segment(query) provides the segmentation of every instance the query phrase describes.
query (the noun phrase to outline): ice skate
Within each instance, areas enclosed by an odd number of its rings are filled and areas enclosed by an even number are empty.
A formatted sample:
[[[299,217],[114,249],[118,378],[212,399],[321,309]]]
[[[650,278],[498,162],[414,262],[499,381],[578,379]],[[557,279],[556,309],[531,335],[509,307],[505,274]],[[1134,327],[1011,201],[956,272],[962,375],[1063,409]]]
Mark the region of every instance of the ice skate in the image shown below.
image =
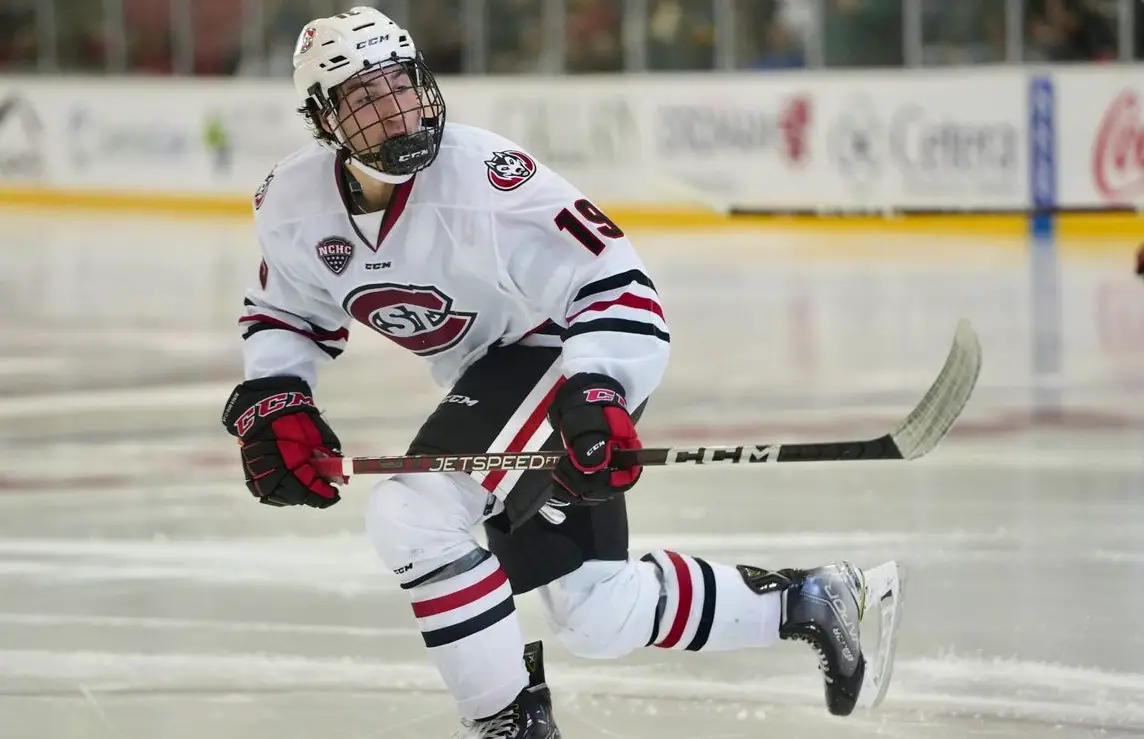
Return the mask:
[[[806,641],[817,652],[824,681],[827,709],[834,715],[849,716],[861,698],[863,707],[872,708],[878,706],[884,698],[891,676],[900,616],[902,577],[897,563],[889,562],[867,571],[861,570],[846,562],[805,571],[785,570],[781,572],[793,581],[786,591],[780,638]],[[879,615],[879,640],[873,654],[867,657],[861,645],[861,626],[870,626],[863,621],[870,611]]]
[[[847,562],[808,570],[786,569],[776,572],[741,566],[740,570],[749,584],[760,592],[782,590],[784,599],[779,634],[782,639],[806,641],[817,653],[824,682],[827,708],[833,715],[848,716],[857,705],[875,709],[884,699],[891,678],[902,600],[902,573],[897,563],[892,561],[863,572]],[[878,642],[871,655],[864,654],[861,642],[861,628],[873,625],[865,619],[870,612],[878,615]]]
[[[524,651],[524,661],[529,674],[529,684],[509,706],[489,718],[474,721],[463,719],[461,728],[453,734],[453,739],[562,739],[553,717],[551,695],[544,679],[542,643],[538,641],[527,644]]]

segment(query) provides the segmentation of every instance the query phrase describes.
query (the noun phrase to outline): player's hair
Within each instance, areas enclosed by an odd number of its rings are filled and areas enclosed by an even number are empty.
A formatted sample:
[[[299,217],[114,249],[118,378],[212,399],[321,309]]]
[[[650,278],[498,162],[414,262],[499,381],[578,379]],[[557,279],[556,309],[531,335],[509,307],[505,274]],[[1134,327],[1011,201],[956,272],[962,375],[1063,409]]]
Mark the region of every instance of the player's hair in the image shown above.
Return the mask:
[[[338,145],[336,138],[323,127],[321,113],[317,104],[312,98],[308,98],[302,105],[296,108],[296,112],[302,117],[313,138],[319,141]]]

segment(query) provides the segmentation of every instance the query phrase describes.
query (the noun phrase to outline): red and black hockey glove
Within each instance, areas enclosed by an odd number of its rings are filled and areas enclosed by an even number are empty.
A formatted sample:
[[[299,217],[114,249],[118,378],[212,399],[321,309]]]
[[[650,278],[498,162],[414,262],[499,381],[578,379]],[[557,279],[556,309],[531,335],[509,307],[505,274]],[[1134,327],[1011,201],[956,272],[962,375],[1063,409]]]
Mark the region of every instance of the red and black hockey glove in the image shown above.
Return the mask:
[[[613,450],[642,448],[632,419],[627,410],[622,387],[614,380],[602,374],[582,373],[572,376],[558,389],[548,411],[548,420],[562,438],[569,457],[558,464],[552,475],[558,487],[553,501],[566,504],[589,505],[601,503],[631,488],[639,479],[643,467],[616,469],[612,463]]]
[[[239,439],[247,488],[263,503],[276,506],[307,505],[324,509],[341,500],[336,488],[318,475],[312,463],[316,455],[341,456],[339,439],[321,417],[313,402],[309,385],[297,377],[277,376],[246,381],[236,387],[224,409],[222,421],[228,432]]]

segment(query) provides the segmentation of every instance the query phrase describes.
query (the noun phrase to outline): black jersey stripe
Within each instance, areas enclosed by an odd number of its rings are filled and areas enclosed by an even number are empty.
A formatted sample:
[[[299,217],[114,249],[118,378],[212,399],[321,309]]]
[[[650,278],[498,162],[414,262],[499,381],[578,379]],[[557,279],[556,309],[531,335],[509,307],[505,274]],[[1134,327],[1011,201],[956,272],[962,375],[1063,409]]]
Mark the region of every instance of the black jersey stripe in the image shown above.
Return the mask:
[[[622,288],[634,282],[647,287],[655,292],[655,287],[650,278],[640,270],[633,269],[591,282],[583,286],[577,293],[573,301],[575,303],[591,296],[617,289]]]
[[[611,318],[603,318],[593,320],[573,323],[564,334],[565,341],[575,336],[595,332],[607,332],[649,335],[669,343],[670,335],[666,332],[651,324],[627,319]]]

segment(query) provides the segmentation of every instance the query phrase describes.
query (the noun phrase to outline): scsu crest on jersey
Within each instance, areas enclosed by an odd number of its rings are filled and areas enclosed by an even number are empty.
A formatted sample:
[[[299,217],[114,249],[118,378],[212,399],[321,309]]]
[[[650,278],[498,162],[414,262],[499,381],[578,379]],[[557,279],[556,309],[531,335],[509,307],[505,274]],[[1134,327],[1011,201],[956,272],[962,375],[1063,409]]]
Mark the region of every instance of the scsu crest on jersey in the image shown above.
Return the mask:
[[[515,150],[493,152],[492,158],[485,161],[488,171],[488,178],[493,187],[499,190],[508,191],[518,188],[531,178],[537,170],[537,166],[534,160],[525,153]]]
[[[319,242],[316,248],[319,259],[336,275],[342,274],[352,259],[354,248],[351,242],[341,237],[328,237]]]
[[[422,357],[440,353],[456,345],[468,333],[478,315],[474,312],[454,311],[452,298],[433,286],[407,285],[384,283],[363,286],[352,291],[344,300],[343,309],[357,321],[367,325],[406,349]]]

